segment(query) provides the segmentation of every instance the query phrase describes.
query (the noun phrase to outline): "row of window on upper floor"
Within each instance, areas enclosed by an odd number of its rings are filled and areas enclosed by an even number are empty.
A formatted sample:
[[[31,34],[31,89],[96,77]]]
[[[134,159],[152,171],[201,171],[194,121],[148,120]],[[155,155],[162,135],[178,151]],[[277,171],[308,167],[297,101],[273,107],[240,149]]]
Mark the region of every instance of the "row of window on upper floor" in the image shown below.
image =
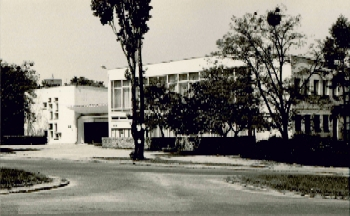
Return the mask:
[[[340,87],[332,88],[332,82],[329,80],[321,80],[321,81],[316,79],[306,82],[304,81],[305,83],[303,87],[304,88],[299,89],[302,85],[303,84],[301,79],[297,78],[294,79],[294,84],[296,88],[298,88],[300,94],[307,95],[328,95],[332,94],[333,95],[338,95],[340,92]],[[313,84],[311,87],[310,83],[314,83]]]
[[[184,81],[198,81],[200,77],[200,76],[199,72],[188,72],[190,73],[176,74],[171,74],[162,76],[146,77],[145,77],[143,81],[144,85],[154,85],[158,83],[164,83],[162,84],[169,83],[174,83]],[[131,81],[129,80],[113,80],[112,83],[112,88],[116,88],[127,87],[131,86]]]

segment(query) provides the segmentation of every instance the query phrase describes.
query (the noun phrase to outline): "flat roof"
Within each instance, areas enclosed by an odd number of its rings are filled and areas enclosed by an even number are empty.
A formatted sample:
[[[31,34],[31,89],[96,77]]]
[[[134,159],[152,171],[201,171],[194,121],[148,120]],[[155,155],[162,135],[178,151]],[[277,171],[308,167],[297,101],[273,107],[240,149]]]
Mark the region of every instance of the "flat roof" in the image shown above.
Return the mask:
[[[160,76],[170,74],[178,74],[190,72],[198,72],[211,67],[216,63],[219,65],[223,65],[227,67],[239,67],[245,65],[243,61],[239,60],[235,60],[229,57],[224,58],[212,57],[201,57],[199,58],[186,59],[178,61],[172,61],[155,64],[150,64],[143,67],[145,71],[145,77]],[[109,70],[108,73],[109,80],[125,80],[124,74],[127,67],[121,68]]]

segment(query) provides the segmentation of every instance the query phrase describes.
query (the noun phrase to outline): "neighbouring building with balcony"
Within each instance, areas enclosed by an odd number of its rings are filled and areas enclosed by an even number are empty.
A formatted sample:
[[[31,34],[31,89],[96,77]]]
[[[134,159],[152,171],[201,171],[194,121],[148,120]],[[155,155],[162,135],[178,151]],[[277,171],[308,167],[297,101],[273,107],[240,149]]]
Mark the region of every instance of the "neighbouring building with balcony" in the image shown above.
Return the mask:
[[[344,102],[342,98],[343,93],[340,87],[332,88],[332,80],[334,71],[326,68],[323,68],[314,73],[307,82],[306,81],[308,74],[302,72],[309,68],[314,64],[313,60],[301,57],[292,57],[292,74],[295,86],[301,87],[302,83],[305,83],[299,92],[299,101],[293,108],[296,113],[293,126],[293,134],[303,134],[318,135],[322,137],[330,137],[337,140],[344,140],[344,127],[347,127],[347,131],[349,131],[349,115],[345,118],[347,123],[348,124],[344,125],[344,118],[341,116],[334,116],[331,111],[334,106],[341,106]]]
[[[48,143],[82,143],[101,142],[101,137],[105,137],[108,136],[107,104],[107,88],[88,86],[56,86],[54,87],[35,89],[36,97],[33,99],[34,103],[31,108],[33,113],[35,114],[35,121],[30,123],[26,122],[24,126],[26,135],[46,135],[47,137]]]

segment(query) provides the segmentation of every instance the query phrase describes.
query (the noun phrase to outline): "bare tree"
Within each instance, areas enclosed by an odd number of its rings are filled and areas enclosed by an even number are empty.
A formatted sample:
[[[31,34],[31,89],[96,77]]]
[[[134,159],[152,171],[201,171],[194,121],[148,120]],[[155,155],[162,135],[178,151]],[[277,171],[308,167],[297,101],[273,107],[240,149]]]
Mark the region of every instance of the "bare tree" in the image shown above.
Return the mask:
[[[290,62],[290,51],[295,48],[302,47],[305,43],[304,41],[305,35],[297,31],[297,27],[300,26],[300,16],[285,15],[286,7],[276,7],[275,11],[268,11],[266,15],[262,15],[258,16],[257,13],[247,13],[241,18],[237,18],[233,16],[229,32],[216,42],[220,50],[218,54],[226,56],[228,55],[238,59],[243,60],[253,73],[253,78],[256,82],[256,86],[272,120],[273,126],[278,129],[283,139],[288,139],[288,131],[293,113],[291,107],[296,102],[297,96],[295,88],[303,88],[308,81],[312,74],[317,72],[317,68],[321,67],[317,56],[310,68],[305,68],[304,72],[308,74],[307,79],[298,87],[293,84],[291,77],[286,74],[286,67]]]

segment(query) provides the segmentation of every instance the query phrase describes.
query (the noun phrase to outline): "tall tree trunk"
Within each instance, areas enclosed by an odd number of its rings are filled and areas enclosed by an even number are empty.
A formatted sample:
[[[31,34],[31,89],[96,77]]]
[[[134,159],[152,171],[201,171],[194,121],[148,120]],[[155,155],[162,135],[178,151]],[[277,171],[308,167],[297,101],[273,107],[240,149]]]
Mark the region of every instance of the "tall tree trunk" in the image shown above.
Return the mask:
[[[144,94],[143,75],[142,55],[141,50],[142,52],[142,38],[139,39],[138,56],[139,79],[140,99],[140,111],[139,120],[138,124],[140,125],[140,129],[138,138],[140,139],[139,148],[137,154],[137,158],[142,160],[143,158],[144,160],[144,141],[145,143],[144,134],[145,127],[144,122],[144,111],[145,107],[144,102]]]
[[[137,143],[138,137],[137,127],[138,121],[137,109],[136,92],[136,75],[135,77],[136,71],[136,65],[135,54],[132,55],[134,55],[132,59],[131,67],[130,68],[131,72],[132,96],[132,123],[131,128],[132,136],[134,140],[134,144],[135,148],[134,151],[133,160],[136,160],[137,158],[138,147],[138,141]]]
[[[164,133],[163,128],[164,127],[160,126],[159,127],[161,134],[162,138],[166,137],[165,136]]]
[[[283,126],[282,124],[283,130],[281,134],[283,139],[283,140],[287,140],[289,139],[288,134],[288,118],[286,118],[282,119],[283,123],[282,121]]]

